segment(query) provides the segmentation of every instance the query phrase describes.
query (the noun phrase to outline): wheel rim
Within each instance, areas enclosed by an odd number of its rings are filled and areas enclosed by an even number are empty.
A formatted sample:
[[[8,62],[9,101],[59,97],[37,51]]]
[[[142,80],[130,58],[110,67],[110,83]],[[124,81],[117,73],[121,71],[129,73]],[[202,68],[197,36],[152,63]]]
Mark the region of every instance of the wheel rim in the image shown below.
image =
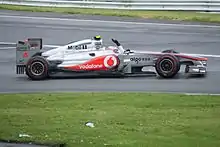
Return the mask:
[[[162,71],[167,73],[173,70],[173,62],[169,59],[165,59],[161,61],[163,62],[160,63],[160,67]]]
[[[42,75],[44,72],[44,67],[43,63],[39,62],[34,62],[31,66],[31,73],[36,76]]]

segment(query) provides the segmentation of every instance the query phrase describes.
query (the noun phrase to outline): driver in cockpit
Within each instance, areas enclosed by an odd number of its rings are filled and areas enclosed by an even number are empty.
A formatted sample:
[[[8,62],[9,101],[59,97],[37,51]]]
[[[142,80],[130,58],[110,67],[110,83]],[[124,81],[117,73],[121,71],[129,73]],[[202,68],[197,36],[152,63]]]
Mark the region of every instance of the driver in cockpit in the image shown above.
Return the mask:
[[[94,36],[92,40],[92,43],[96,50],[103,50],[106,48],[103,46],[103,42],[102,39],[100,35],[96,36]],[[124,53],[125,51],[121,45],[117,40],[112,39],[112,40],[117,46],[120,52],[120,53]]]
[[[95,48],[97,50],[103,49],[103,42],[101,36],[97,35],[99,36],[94,36],[92,40],[92,44]]]

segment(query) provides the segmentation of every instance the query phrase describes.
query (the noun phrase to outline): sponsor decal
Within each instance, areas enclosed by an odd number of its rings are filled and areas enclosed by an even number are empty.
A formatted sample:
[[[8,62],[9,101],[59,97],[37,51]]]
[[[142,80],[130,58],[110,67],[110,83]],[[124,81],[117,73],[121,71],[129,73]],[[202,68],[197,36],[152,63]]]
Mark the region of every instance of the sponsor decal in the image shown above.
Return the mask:
[[[23,63],[24,61],[24,59],[19,59],[19,63]]]
[[[64,68],[67,68],[73,70],[102,70],[111,69],[111,68],[116,66],[117,65],[119,61],[118,61],[116,56],[112,55],[107,55],[109,56],[103,56],[97,57],[86,62],[86,63],[78,65],[68,66]]]
[[[15,48],[17,48],[17,50],[22,50],[23,51],[28,50],[28,46],[24,45],[19,45]]]
[[[101,64],[88,64],[84,65],[79,65],[79,68],[82,69],[91,69],[102,68],[104,66]]]
[[[30,47],[30,50],[34,50],[39,48],[38,47]]]
[[[117,65],[118,62],[116,57],[112,55],[108,55],[110,56],[106,56],[104,60],[104,66],[107,68],[111,68]]]
[[[74,49],[75,48],[77,50],[81,50],[88,49],[88,46],[86,46],[90,44],[88,43],[85,44],[73,46],[73,45],[68,46],[68,49]]]
[[[76,50],[80,50],[87,49],[87,45],[77,45],[79,46],[75,46],[75,48]]]
[[[29,54],[28,56],[28,52],[24,52],[23,54],[23,58],[28,58]]]
[[[133,57],[129,59],[131,60],[129,61],[133,61],[137,63],[137,64],[142,61],[150,61],[152,59],[149,57],[141,57],[143,58],[139,57]]]
[[[37,43],[34,43],[30,44],[30,50],[34,50],[38,48],[39,46],[39,44]]]

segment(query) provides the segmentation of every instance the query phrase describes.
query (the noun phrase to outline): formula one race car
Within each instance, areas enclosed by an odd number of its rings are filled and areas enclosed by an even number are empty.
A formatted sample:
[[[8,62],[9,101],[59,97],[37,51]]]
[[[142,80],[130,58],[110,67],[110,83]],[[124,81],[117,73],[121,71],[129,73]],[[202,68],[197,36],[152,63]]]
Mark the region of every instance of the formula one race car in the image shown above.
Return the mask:
[[[109,46],[107,47],[103,46],[101,36],[96,36],[90,39],[85,39],[69,43],[67,45],[56,47],[52,49],[46,51],[42,51],[43,46],[41,38],[30,38],[24,41],[18,41],[16,49],[16,74],[26,74],[30,79],[35,80],[42,80],[50,77],[58,73],[66,73],[75,75],[78,74],[92,74],[103,75],[107,74],[114,75],[120,75],[124,76],[131,75],[138,75],[149,74],[149,71],[142,71],[143,67],[151,67],[155,68],[155,74],[163,78],[173,78],[180,70],[181,65],[185,65],[185,73],[204,75],[208,72],[206,70],[207,62],[207,58],[199,57],[195,56],[191,56],[177,52],[173,50],[165,50],[161,52],[152,52],[148,51],[146,52],[132,51],[128,49],[124,50],[120,43],[116,40],[112,39],[116,46]]]

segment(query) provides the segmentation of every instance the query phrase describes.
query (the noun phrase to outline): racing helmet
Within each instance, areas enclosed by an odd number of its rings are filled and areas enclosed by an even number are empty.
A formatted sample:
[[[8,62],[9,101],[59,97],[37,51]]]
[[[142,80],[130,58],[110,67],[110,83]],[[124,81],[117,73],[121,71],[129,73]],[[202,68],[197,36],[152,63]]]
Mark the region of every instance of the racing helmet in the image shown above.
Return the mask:
[[[93,40],[93,44],[98,51],[101,47],[102,49],[102,39],[100,35],[96,35],[98,36],[94,36],[92,42]]]

